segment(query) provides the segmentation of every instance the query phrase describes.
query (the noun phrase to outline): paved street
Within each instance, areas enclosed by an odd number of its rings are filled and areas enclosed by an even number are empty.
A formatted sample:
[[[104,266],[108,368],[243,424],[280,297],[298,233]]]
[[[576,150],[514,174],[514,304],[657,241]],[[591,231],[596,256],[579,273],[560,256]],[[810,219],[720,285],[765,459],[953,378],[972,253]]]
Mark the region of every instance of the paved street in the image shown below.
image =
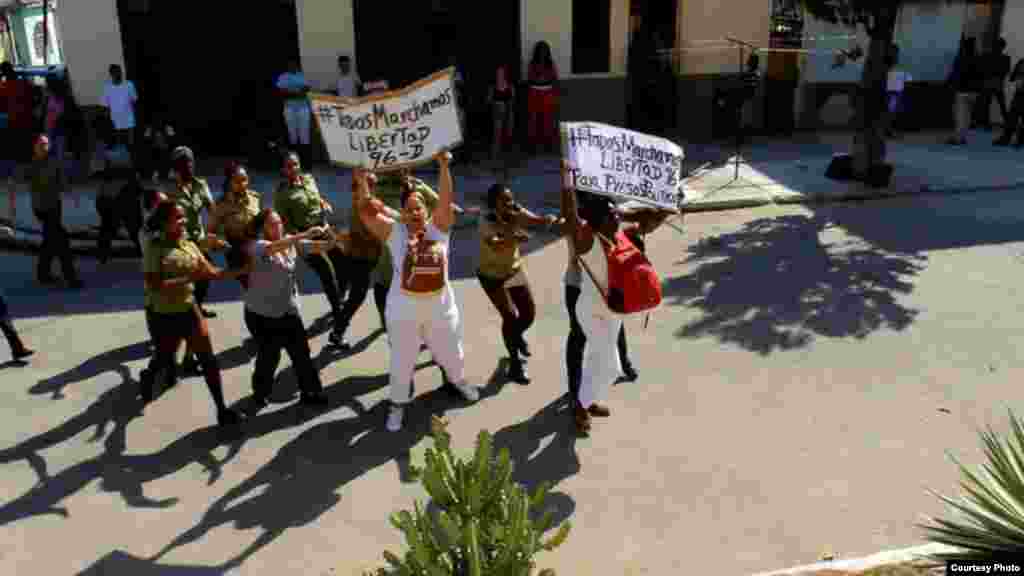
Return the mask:
[[[630,344],[642,374],[639,383],[617,385],[609,396],[614,417],[596,424],[592,439],[574,439],[562,404],[561,355],[566,325],[559,282],[566,248],[543,237],[532,243],[528,264],[537,293],[539,320],[531,332],[533,385],[505,385],[496,376],[500,349],[497,319],[471,274],[476,248],[468,231],[455,246],[457,290],[466,314],[468,374],[488,389],[478,406],[465,407],[430,394],[440,377],[427,366],[416,375],[421,401],[404,433],[383,431],[388,348],[369,304],[356,318],[357,354],[345,359],[321,352],[325,335],[314,338],[332,408],[321,415],[278,404],[248,424],[244,441],[220,440],[211,429],[212,409],[202,380],[189,379],[137,414],[133,393],[146,353],[136,262],[126,261],[98,271],[93,260],[83,260],[86,282],[107,287],[69,296],[32,287],[30,258],[6,253],[3,283],[25,338],[42,350],[29,368],[4,365],[0,372],[2,574],[175,574],[347,574],[379,562],[383,549],[400,550],[401,537],[386,521],[388,513],[424,494],[402,478],[407,458],[421,453],[430,410],[449,414],[457,446],[468,448],[479,428],[490,428],[519,461],[518,479],[530,485],[546,479],[556,484],[551,503],[575,528],[566,546],[539,559],[563,574],[744,574],[814,561],[827,545],[844,557],[919,543],[919,514],[942,512],[924,488],[953,491],[958,476],[943,454],[948,449],[974,463],[978,457],[975,428],[991,421],[1005,430],[1005,408],[1024,405],[1017,340],[1022,320],[1017,300],[1024,262],[1021,192],[1008,191],[807,207],[783,206],[688,215],[684,232],[666,226],[650,243],[653,258],[666,279],[667,302],[646,327],[630,321]],[[219,317],[211,323],[230,401],[245,400],[251,375],[236,285],[223,283],[213,290]],[[327,312],[324,298],[314,292],[302,301],[307,323]],[[280,379],[284,397],[294,381],[288,372]],[[319,290],[313,275],[305,274],[306,291]]]

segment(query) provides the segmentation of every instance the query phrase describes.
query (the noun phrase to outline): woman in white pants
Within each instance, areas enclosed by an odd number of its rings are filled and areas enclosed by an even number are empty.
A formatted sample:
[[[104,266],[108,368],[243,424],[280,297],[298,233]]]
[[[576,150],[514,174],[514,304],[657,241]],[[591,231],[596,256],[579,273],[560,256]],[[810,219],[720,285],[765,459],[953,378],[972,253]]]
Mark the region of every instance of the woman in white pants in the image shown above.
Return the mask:
[[[440,194],[430,222],[428,218],[425,199],[415,188],[406,188],[401,199],[401,212],[388,208],[379,200],[369,196],[366,171],[357,170],[354,194],[358,195],[359,216],[367,229],[391,250],[393,277],[387,299],[385,318],[391,341],[390,371],[391,405],[387,421],[387,429],[393,432],[401,429],[405,408],[412,401],[412,380],[421,344],[425,343],[453,385],[467,401],[473,402],[479,398],[479,389],[466,383],[464,372],[464,354],[461,336],[460,314],[448,277],[449,232],[454,219],[452,204],[452,178],[449,170],[450,154],[445,151],[436,157],[439,167]]]
[[[623,316],[612,312],[596,282],[608,287],[609,276],[608,261],[604,247],[597,237],[614,238],[620,229],[622,218],[614,203],[607,197],[587,194],[584,205],[577,209],[577,194],[567,175],[567,167],[563,161],[562,172],[561,215],[565,222],[565,232],[576,257],[584,264],[579,298],[575,307],[576,317],[586,339],[578,395],[574,403],[573,415],[578,433],[588,433],[591,426],[591,417],[609,417],[611,412],[603,402],[612,383],[620,377],[622,365],[619,353],[618,340],[622,325]],[[663,223],[670,212],[663,210],[648,210],[639,220],[638,228],[650,233]]]

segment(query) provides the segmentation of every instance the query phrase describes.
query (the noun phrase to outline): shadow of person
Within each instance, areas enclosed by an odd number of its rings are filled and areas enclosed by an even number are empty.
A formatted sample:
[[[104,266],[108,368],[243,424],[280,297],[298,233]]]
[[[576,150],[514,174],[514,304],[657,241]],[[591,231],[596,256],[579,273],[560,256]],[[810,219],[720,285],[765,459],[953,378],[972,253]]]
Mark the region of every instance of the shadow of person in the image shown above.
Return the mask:
[[[131,555],[121,550],[109,553],[81,572],[76,576],[105,576],[115,574],[129,574],[133,576],[227,576],[227,569],[222,567],[193,566],[158,564]]]
[[[496,452],[506,447],[514,464],[512,479],[521,485],[531,494],[545,482],[554,488],[563,480],[578,474],[581,467],[575,448],[577,437],[574,427],[571,407],[567,394],[547,405],[528,420],[503,428],[493,435],[493,445]],[[575,501],[566,494],[552,491],[545,502],[544,509],[552,512],[556,525],[569,518],[575,510]],[[550,436],[550,442],[544,443]]]
[[[192,463],[199,463],[209,474],[207,485],[211,485],[221,478],[223,467],[237,456],[246,442],[288,428],[299,425],[345,405],[358,415],[366,410],[357,398],[387,385],[387,376],[349,377],[325,389],[328,405],[313,410],[297,403],[247,419],[240,428],[234,431],[209,427],[194,431],[178,439],[158,452],[144,455],[128,455],[117,460],[116,465],[105,469],[101,489],[119,492],[131,506],[141,495],[145,484],[176,473]],[[214,450],[222,446],[227,446],[226,454],[219,458],[214,456]]]
[[[303,526],[315,521],[342,499],[338,490],[368,472],[393,460],[408,459],[409,452],[430,430],[430,416],[443,414],[451,402],[444,390],[435,390],[417,398],[407,412],[403,429],[395,434],[384,430],[387,403],[382,402],[369,411],[358,411],[356,417],[322,423],[306,430],[279,450],[276,456],[253,475],[213,503],[197,524],[177,537],[149,560],[154,563],[173,550],[201,539],[213,529],[230,523],[240,530],[259,527],[262,531],[255,541],[224,565],[229,568],[238,567],[255,553],[273,541],[290,528]]]
[[[150,355],[149,342],[141,342],[117,348],[100,354],[91,358],[74,368],[52,377],[41,380],[29,390],[29,394],[38,395],[50,393],[53,399],[60,399],[65,398],[63,392],[66,387],[72,384],[89,380],[106,372],[115,371],[129,363],[146,358]]]
[[[54,429],[25,441],[14,447],[0,451],[0,465],[24,459],[37,475],[37,482],[28,492],[0,507],[0,526],[36,515],[53,514],[68,517],[67,509],[58,505],[68,496],[82,489],[116,464],[126,448],[126,431],[128,424],[142,413],[143,404],[137,397],[137,384],[131,380],[127,368],[120,366],[123,383],[103,393],[88,409]],[[47,463],[39,453],[71,439],[90,428],[95,428],[90,443],[104,438],[104,450],[100,455],[65,469],[55,476],[50,475]],[[132,501],[139,507],[166,507],[174,502],[148,500],[140,495]],[[106,435],[109,426],[114,428]]]

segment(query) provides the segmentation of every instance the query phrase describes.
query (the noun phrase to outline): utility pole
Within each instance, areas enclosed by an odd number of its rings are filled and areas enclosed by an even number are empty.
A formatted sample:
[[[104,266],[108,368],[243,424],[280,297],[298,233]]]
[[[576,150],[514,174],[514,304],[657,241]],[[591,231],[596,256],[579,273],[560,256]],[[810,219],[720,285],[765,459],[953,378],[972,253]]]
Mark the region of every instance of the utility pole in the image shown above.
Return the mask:
[[[44,67],[48,67],[49,63],[48,59],[49,53],[49,41],[50,37],[49,24],[49,10],[50,0],[43,0],[43,45]]]

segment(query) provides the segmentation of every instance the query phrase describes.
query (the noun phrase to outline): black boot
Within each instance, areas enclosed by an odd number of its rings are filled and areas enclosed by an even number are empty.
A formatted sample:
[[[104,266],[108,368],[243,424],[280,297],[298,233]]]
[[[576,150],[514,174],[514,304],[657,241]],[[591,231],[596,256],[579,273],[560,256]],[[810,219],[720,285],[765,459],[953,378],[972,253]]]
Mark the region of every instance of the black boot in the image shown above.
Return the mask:
[[[523,385],[528,385],[531,381],[526,371],[525,365],[522,359],[517,357],[511,357],[507,377],[511,381]]]
[[[0,321],[0,329],[6,338],[11,349],[12,357],[16,360],[22,360],[32,356],[35,352],[25,346],[16,330],[14,328],[12,322],[8,319]]]
[[[385,311],[387,295],[389,290],[387,286],[383,286],[376,283],[373,288],[375,305],[376,305],[381,323],[382,329],[387,330]]]

